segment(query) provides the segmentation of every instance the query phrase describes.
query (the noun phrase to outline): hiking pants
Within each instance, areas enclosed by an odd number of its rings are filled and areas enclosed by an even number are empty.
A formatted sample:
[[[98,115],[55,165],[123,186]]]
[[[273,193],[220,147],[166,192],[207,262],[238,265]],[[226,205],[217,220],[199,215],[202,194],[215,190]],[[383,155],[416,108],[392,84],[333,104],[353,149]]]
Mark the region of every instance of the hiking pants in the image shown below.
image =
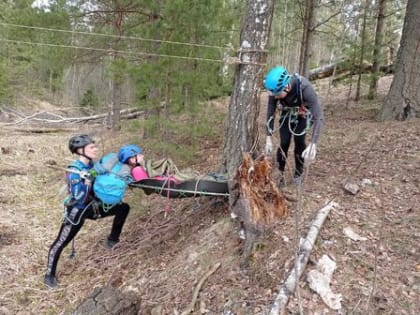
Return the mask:
[[[291,143],[292,134],[294,139],[295,148],[294,150],[295,162],[295,168],[294,177],[301,176],[303,172],[304,160],[301,156],[306,147],[305,140],[305,133],[301,135],[306,128],[307,122],[305,117],[298,117],[296,122],[291,122],[289,126],[289,121],[290,117],[281,117],[280,120],[282,123],[279,131],[280,133],[280,147],[277,151],[277,160],[279,164],[279,169],[282,174],[284,172],[288,153],[288,150]],[[297,135],[293,135],[292,132]]]
[[[86,219],[90,219],[95,220],[100,217],[105,217],[113,215],[115,216],[113,222],[110,234],[108,238],[109,240],[118,242],[124,224],[130,209],[129,204],[124,203],[113,206],[109,211],[105,212],[102,207],[98,207],[98,212],[99,216],[96,214],[92,206],[85,209],[79,209],[75,207],[67,207],[67,216],[61,226],[60,230],[56,239],[50,248],[48,255],[47,271],[46,274],[55,276],[57,264],[62,251],[74,238],[83,225]]]

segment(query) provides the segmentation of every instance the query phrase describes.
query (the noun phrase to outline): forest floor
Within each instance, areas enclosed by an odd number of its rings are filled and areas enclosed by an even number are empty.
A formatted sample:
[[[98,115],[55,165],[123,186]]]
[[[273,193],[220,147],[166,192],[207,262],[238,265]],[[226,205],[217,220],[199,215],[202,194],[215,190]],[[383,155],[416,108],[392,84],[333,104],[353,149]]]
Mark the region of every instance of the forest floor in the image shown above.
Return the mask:
[[[130,189],[127,199],[132,208],[118,246],[110,252],[98,244],[110,230],[111,218],[87,222],[76,239],[76,258],[69,259],[70,245],[63,253],[58,266],[59,289],[49,290],[43,284],[47,252],[58,231],[62,213],[60,203],[63,197],[58,194],[64,182],[62,168],[71,160],[67,147],[68,136],[77,132],[93,132],[99,140],[99,146],[105,152],[116,149],[118,145],[133,140],[133,133],[112,134],[93,125],[61,129],[55,132],[32,133],[24,125],[0,127],[1,150],[0,155],[0,314],[68,314],[98,287],[108,284],[137,296],[141,304],[141,314],[179,314],[186,309],[200,280],[204,281],[193,314],[226,314],[237,315],[268,314],[280,286],[288,275],[295,261],[297,237],[305,237],[311,222],[318,210],[332,199],[338,204],[331,212],[320,232],[299,286],[299,298],[294,294],[287,308],[289,314],[299,314],[299,303],[305,314],[420,314],[420,309],[420,188],[420,119],[403,122],[376,122],[375,115],[388,90],[391,77],[380,79],[380,101],[351,101],[346,105],[347,89],[342,86],[328,91],[318,86],[326,115],[326,124],[319,144],[317,160],[308,168],[303,188],[301,208],[293,201],[289,202],[290,213],[288,217],[268,227],[258,240],[248,270],[238,268],[243,243],[238,234],[238,224],[230,218],[226,202],[209,198],[169,200],[158,195],[147,196],[140,190]],[[308,285],[306,276],[324,254],[335,260],[337,269],[332,275],[331,290],[342,296],[341,310],[331,310]],[[195,163],[189,167],[199,172],[217,170],[220,160],[224,126],[220,124],[219,138],[202,140],[202,145],[195,154]],[[289,177],[294,167],[289,165],[287,193],[297,196],[297,190]],[[261,96],[261,130],[263,130],[266,98]],[[358,186],[358,193],[352,194],[343,188],[347,182]],[[228,111],[226,103],[212,107],[212,111]],[[220,262],[220,267],[205,279],[204,275]],[[274,171],[272,180],[277,180],[278,174]]]

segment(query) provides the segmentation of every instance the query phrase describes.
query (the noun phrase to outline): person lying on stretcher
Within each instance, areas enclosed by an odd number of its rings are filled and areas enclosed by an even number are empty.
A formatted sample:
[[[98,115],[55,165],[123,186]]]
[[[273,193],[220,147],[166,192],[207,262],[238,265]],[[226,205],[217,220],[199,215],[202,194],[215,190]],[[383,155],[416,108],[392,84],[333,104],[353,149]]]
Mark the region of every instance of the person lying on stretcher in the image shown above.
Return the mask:
[[[169,175],[149,175],[146,169],[146,162],[144,158],[143,150],[139,146],[132,144],[121,146],[118,152],[118,158],[121,163],[127,164],[130,168],[134,183],[142,180],[151,178],[164,181],[170,180],[172,183],[177,184],[181,182],[173,176]],[[166,174],[166,170],[163,170],[162,174]]]

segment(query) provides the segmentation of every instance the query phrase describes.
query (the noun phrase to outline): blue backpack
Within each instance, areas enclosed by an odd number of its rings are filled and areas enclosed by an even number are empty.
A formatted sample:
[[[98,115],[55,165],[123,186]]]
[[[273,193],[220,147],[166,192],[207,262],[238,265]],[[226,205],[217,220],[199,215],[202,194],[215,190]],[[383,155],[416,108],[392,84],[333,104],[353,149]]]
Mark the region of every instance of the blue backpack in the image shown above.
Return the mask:
[[[130,168],[125,164],[119,162],[118,159],[117,154],[111,153],[101,158],[101,160],[95,163],[94,168],[98,174],[93,185],[93,190],[96,197],[101,200],[104,205],[104,209],[106,208],[110,209],[114,205],[121,203],[126,191],[128,183],[132,181]]]

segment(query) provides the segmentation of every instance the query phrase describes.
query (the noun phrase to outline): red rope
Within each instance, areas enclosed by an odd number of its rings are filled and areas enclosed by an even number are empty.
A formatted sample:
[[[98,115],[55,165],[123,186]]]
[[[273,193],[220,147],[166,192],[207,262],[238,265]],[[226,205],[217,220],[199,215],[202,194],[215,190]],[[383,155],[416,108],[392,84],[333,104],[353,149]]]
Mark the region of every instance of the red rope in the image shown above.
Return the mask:
[[[172,211],[170,204],[170,183],[171,181],[168,175],[167,195],[166,202],[165,213],[168,213]]]

